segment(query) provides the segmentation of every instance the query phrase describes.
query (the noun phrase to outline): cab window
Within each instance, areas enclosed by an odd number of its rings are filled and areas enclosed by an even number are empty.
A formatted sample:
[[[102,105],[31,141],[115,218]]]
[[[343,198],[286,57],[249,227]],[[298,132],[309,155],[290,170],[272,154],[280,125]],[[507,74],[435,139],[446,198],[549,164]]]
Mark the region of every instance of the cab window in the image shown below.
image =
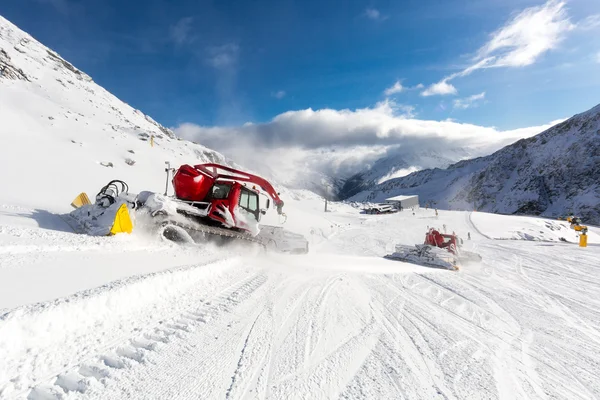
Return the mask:
[[[248,205],[248,209],[253,212],[258,210],[258,195],[255,193],[249,193]]]
[[[253,214],[258,215],[258,196],[257,194],[246,189],[242,188],[239,201],[239,206],[243,208],[249,212]]]
[[[231,189],[231,185],[227,184],[219,183],[217,183],[213,185],[211,196],[214,199],[225,199],[228,197],[230,189]]]
[[[248,208],[249,198],[249,193],[243,190],[242,191],[240,195],[240,200],[239,205],[244,208]]]

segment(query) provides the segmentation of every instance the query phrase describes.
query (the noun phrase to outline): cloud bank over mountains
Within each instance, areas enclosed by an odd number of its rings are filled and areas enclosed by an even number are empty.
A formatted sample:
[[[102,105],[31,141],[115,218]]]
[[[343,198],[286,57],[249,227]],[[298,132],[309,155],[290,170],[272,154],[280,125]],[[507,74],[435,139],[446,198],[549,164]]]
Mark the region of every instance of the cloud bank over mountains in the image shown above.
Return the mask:
[[[516,13],[484,39],[458,71],[443,75],[439,81],[428,85],[404,85],[402,79],[398,79],[390,86],[383,90],[384,100],[371,107],[354,109],[308,108],[284,112],[266,122],[229,126],[203,126],[185,122],[174,129],[179,136],[213,148],[249,167],[292,185],[308,180],[317,181],[322,177],[346,178],[368,169],[381,159],[398,160],[399,169],[389,171],[390,177],[437,165],[419,165],[417,154],[432,162],[438,159],[443,167],[453,161],[485,155],[516,141],[540,133],[560,121],[550,121],[544,125],[512,130],[500,130],[492,126],[484,126],[452,120],[417,119],[415,106],[396,102],[398,98],[414,91],[421,100],[435,96],[455,96],[450,105],[455,112],[479,107],[493,100],[493,93],[483,88],[467,95],[460,96],[455,82],[479,70],[526,67],[539,61],[547,53],[558,48],[570,31],[590,31],[598,27],[600,19],[595,14],[575,23],[570,20],[566,0],[548,0],[544,4],[527,8]],[[385,17],[378,10],[369,8],[364,15],[373,20],[381,20]],[[281,90],[270,94],[279,101],[289,94]],[[446,108],[442,102],[438,107]]]
[[[331,109],[287,111],[265,123],[257,124],[249,123],[239,126],[228,126],[206,127],[188,123],[182,124],[174,129],[178,136],[201,143],[222,153],[249,167],[253,167],[262,172],[272,173],[279,179],[283,176],[298,176],[309,170],[329,176],[343,178],[364,170],[377,160],[398,153],[418,152],[423,153],[444,154],[454,149],[463,149],[465,155],[476,156],[487,154],[519,139],[532,136],[560,121],[555,121],[545,125],[514,130],[502,131],[495,128],[448,120],[440,121],[415,119],[411,107],[399,105],[387,99],[371,108],[337,110]]]

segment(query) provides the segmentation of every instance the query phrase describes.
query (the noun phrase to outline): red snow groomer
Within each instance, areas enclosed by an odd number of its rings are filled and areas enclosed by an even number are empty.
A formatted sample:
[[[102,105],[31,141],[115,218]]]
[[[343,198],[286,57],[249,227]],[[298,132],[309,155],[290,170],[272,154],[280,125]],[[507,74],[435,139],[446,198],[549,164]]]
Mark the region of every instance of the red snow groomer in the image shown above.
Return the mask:
[[[102,236],[129,233],[136,229],[158,234],[168,240],[176,242],[201,244],[207,241],[223,244],[237,240],[254,243],[265,249],[281,253],[304,254],[308,252],[309,243],[304,236],[285,229],[280,225],[286,222],[287,217],[282,210],[284,203],[270,182],[258,176],[223,165],[211,163],[192,165],[185,164],[176,169],[166,162],[167,179],[164,194],[151,191],[129,193],[129,186],[121,180],[111,180],[96,196],[96,200],[93,204],[85,192],[80,193],[71,204],[75,209],[68,216],[77,230],[94,236]],[[270,226],[259,223],[264,215],[270,217]],[[275,208],[278,216],[268,215],[269,208]],[[174,190],[174,195],[168,195],[170,183]]]
[[[433,246],[441,248],[446,248],[450,252],[458,256],[458,237],[454,234],[442,234],[437,229],[431,228],[426,234],[425,240],[424,244]]]
[[[172,181],[176,198],[200,209],[206,210],[206,218],[219,223],[229,224],[244,230],[247,221],[239,221],[239,217],[235,211],[238,207],[245,210],[246,214],[252,215],[257,222],[260,218],[261,212],[261,205],[263,215],[270,206],[270,201],[266,198],[266,204],[261,204],[259,197],[263,192],[271,197],[279,214],[282,214],[283,201],[279,198],[278,194],[269,182],[260,177],[225,166],[217,164],[201,164],[193,166],[183,164],[174,175]],[[227,217],[233,217],[233,221]]]
[[[395,252],[384,257],[389,259],[403,261],[421,265],[454,270],[458,270],[461,264],[482,260],[478,254],[466,251],[461,249],[462,241],[456,234],[443,234],[432,227],[426,234],[424,244],[412,246],[399,244],[395,246]]]
[[[271,184],[266,180],[258,176],[219,164],[206,163],[192,166],[186,164],[181,166],[176,170],[167,167],[167,188],[169,171],[174,171],[172,182],[175,194],[174,198],[148,192],[138,194],[138,205],[150,210],[152,216],[159,219],[159,223],[163,228],[162,234],[165,238],[175,241],[204,241],[207,235],[238,238],[252,241],[258,232],[257,225],[261,218],[273,204],[279,215],[285,216],[282,210],[283,202]]]

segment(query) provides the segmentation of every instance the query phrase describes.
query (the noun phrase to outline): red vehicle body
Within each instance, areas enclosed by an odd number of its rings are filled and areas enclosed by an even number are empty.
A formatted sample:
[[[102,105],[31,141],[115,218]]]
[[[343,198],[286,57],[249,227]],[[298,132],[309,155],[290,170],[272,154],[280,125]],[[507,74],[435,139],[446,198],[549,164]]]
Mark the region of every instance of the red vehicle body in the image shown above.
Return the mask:
[[[234,228],[243,229],[247,228],[246,224],[236,217],[235,207],[240,207],[254,216],[256,220],[260,220],[260,214],[265,212],[269,207],[269,200],[262,208],[260,204],[260,195],[261,191],[269,195],[273,200],[279,214],[282,214],[283,201],[279,197],[277,193],[269,182],[260,177],[222,165],[209,163],[191,166],[186,164],[181,166],[174,175],[172,181],[176,198],[198,208],[203,211],[202,222],[209,223],[231,225],[231,221],[227,219],[227,215],[231,215],[234,220]]]
[[[457,252],[458,246],[457,239],[456,235],[445,234],[441,234],[438,230],[432,228],[427,232],[424,244],[425,244],[441,248],[445,248],[450,252],[457,255],[458,251]]]

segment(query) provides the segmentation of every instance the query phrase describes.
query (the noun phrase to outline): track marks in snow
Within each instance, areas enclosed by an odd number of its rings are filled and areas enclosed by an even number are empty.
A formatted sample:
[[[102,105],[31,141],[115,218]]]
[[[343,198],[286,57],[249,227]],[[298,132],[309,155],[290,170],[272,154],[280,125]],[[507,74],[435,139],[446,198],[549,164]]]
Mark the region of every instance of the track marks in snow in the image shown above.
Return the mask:
[[[387,277],[381,277],[374,281],[372,286],[378,295],[373,305],[381,325],[385,328],[384,334],[378,346],[377,353],[379,357],[389,369],[382,371],[372,365],[368,374],[384,375],[388,381],[394,375],[399,378],[391,381],[392,386],[401,388],[401,393],[407,393],[408,397],[426,398],[441,397],[448,397],[451,392],[444,378],[444,372],[441,367],[442,361],[437,359],[436,354],[440,354],[440,359],[443,354],[434,347],[440,339],[432,341],[439,333],[432,331],[423,332],[425,328],[416,310],[412,311],[415,306],[412,302],[409,294],[397,286],[395,282]],[[402,300],[401,305],[397,304],[399,296]],[[434,337],[429,337],[428,333],[435,333]],[[396,306],[392,307],[392,302],[396,302]]]
[[[276,361],[271,375],[269,395],[274,398],[290,398],[301,392],[305,398],[334,398],[341,393],[346,385],[354,376],[370,353],[377,340],[379,333],[368,306],[369,302],[362,285],[353,278],[343,275],[336,275],[309,279],[305,284],[309,289],[303,297],[302,304],[296,308],[296,326],[290,335],[284,335],[280,346],[276,351]]]
[[[465,281],[453,279],[451,287],[446,284],[443,275],[415,275],[395,275],[374,277],[370,286],[377,295],[372,304],[377,318],[384,329],[384,335],[375,351],[381,361],[381,368],[374,362],[367,363],[364,372],[375,379],[381,379],[388,386],[387,390],[402,393],[410,398],[455,397],[468,397],[478,390],[473,386],[473,382],[492,388],[497,378],[491,372],[491,366],[500,361],[512,385],[510,363],[517,351],[505,352],[505,348],[511,348],[511,342],[517,339],[521,330],[520,325],[500,306],[476,291]],[[423,391],[424,387],[435,388],[434,392]],[[357,390],[358,383],[354,383],[353,390]],[[356,381],[367,379],[361,376]],[[421,388],[416,393],[414,388]]]
[[[261,267],[251,273],[252,265],[237,265],[230,275],[234,284],[201,299],[192,306],[189,302],[162,319],[161,323],[139,331],[100,355],[123,363],[121,368],[109,367],[100,357],[90,360],[65,373],[77,373],[61,386],[56,382],[42,382],[35,391],[54,391],[73,398],[122,398],[133,392],[152,399],[167,398],[387,398],[444,399],[484,397],[489,398],[598,398],[598,386],[590,366],[594,364],[596,324],[584,315],[594,315],[593,298],[587,308],[581,296],[563,297],[557,285],[546,289],[545,282],[561,278],[529,266],[530,260],[523,258],[522,270],[498,257],[497,271],[474,270],[457,273],[393,274],[387,275],[285,267],[260,260]],[[503,247],[486,243],[482,251],[506,251]],[[547,318],[555,318],[561,329],[547,324]],[[77,390],[78,381],[87,384],[83,394]],[[571,343],[565,333],[572,333],[576,342]]]
[[[200,325],[222,313],[227,312],[248,297],[250,293],[266,282],[267,277],[259,272],[253,274],[223,289],[206,302],[202,302],[199,293],[188,293],[191,297],[195,297],[198,302],[190,301],[179,304],[182,308],[178,310],[173,310],[172,317],[159,321],[155,325],[143,326],[133,329],[130,337],[118,337],[106,343],[102,347],[106,350],[95,355],[83,353],[79,361],[75,361],[68,367],[55,375],[40,378],[29,393],[29,397],[48,398],[63,398],[52,394],[63,394],[85,393],[89,387],[106,384],[106,380],[113,375],[114,371],[130,369],[136,366],[145,364],[148,358],[152,358],[152,353],[160,351],[161,347],[176,340],[185,338]],[[249,275],[245,271],[240,276]],[[195,288],[194,292],[202,292]],[[18,397],[18,392],[13,394]]]
[[[291,398],[300,394],[308,398],[335,397],[340,394],[370,356],[381,334],[369,307],[368,295],[360,281],[344,276],[290,276],[277,265],[277,270],[270,270],[266,281],[257,276],[246,289],[233,291],[210,305],[221,312],[215,314],[186,310],[185,316],[192,319],[210,316],[210,327],[185,333],[184,340],[174,339],[147,356],[148,362],[142,367],[127,367],[114,371],[101,392],[91,388],[86,394],[87,398],[119,397],[128,392],[142,391],[146,398]],[[306,360],[304,353],[307,341],[311,343],[311,352]],[[178,381],[165,384],[165,380],[175,375]],[[309,326],[314,323],[313,336],[309,336]]]
[[[55,384],[61,388],[66,392],[77,392],[84,393],[88,386],[88,385],[85,381],[85,377],[74,371],[59,375],[56,380]]]
[[[325,327],[324,315],[324,311],[328,306],[327,299],[334,285],[340,281],[342,275],[337,275],[328,279],[323,286],[318,296],[314,301],[314,305],[310,313],[312,314],[309,320],[306,335],[304,350],[304,367],[308,366],[321,337],[322,331]]]
[[[253,385],[256,386],[259,373],[264,370],[266,366],[265,361],[267,354],[263,348],[271,345],[265,341],[265,328],[256,328],[258,324],[264,324],[264,318],[260,321],[261,317],[265,315],[266,311],[262,311],[256,318],[252,324],[244,340],[243,345],[240,351],[240,356],[235,370],[231,379],[231,383],[226,392],[226,398],[243,398]],[[257,363],[258,359],[258,364],[263,366],[251,368],[252,364]],[[253,337],[255,336],[263,336],[261,337]]]

